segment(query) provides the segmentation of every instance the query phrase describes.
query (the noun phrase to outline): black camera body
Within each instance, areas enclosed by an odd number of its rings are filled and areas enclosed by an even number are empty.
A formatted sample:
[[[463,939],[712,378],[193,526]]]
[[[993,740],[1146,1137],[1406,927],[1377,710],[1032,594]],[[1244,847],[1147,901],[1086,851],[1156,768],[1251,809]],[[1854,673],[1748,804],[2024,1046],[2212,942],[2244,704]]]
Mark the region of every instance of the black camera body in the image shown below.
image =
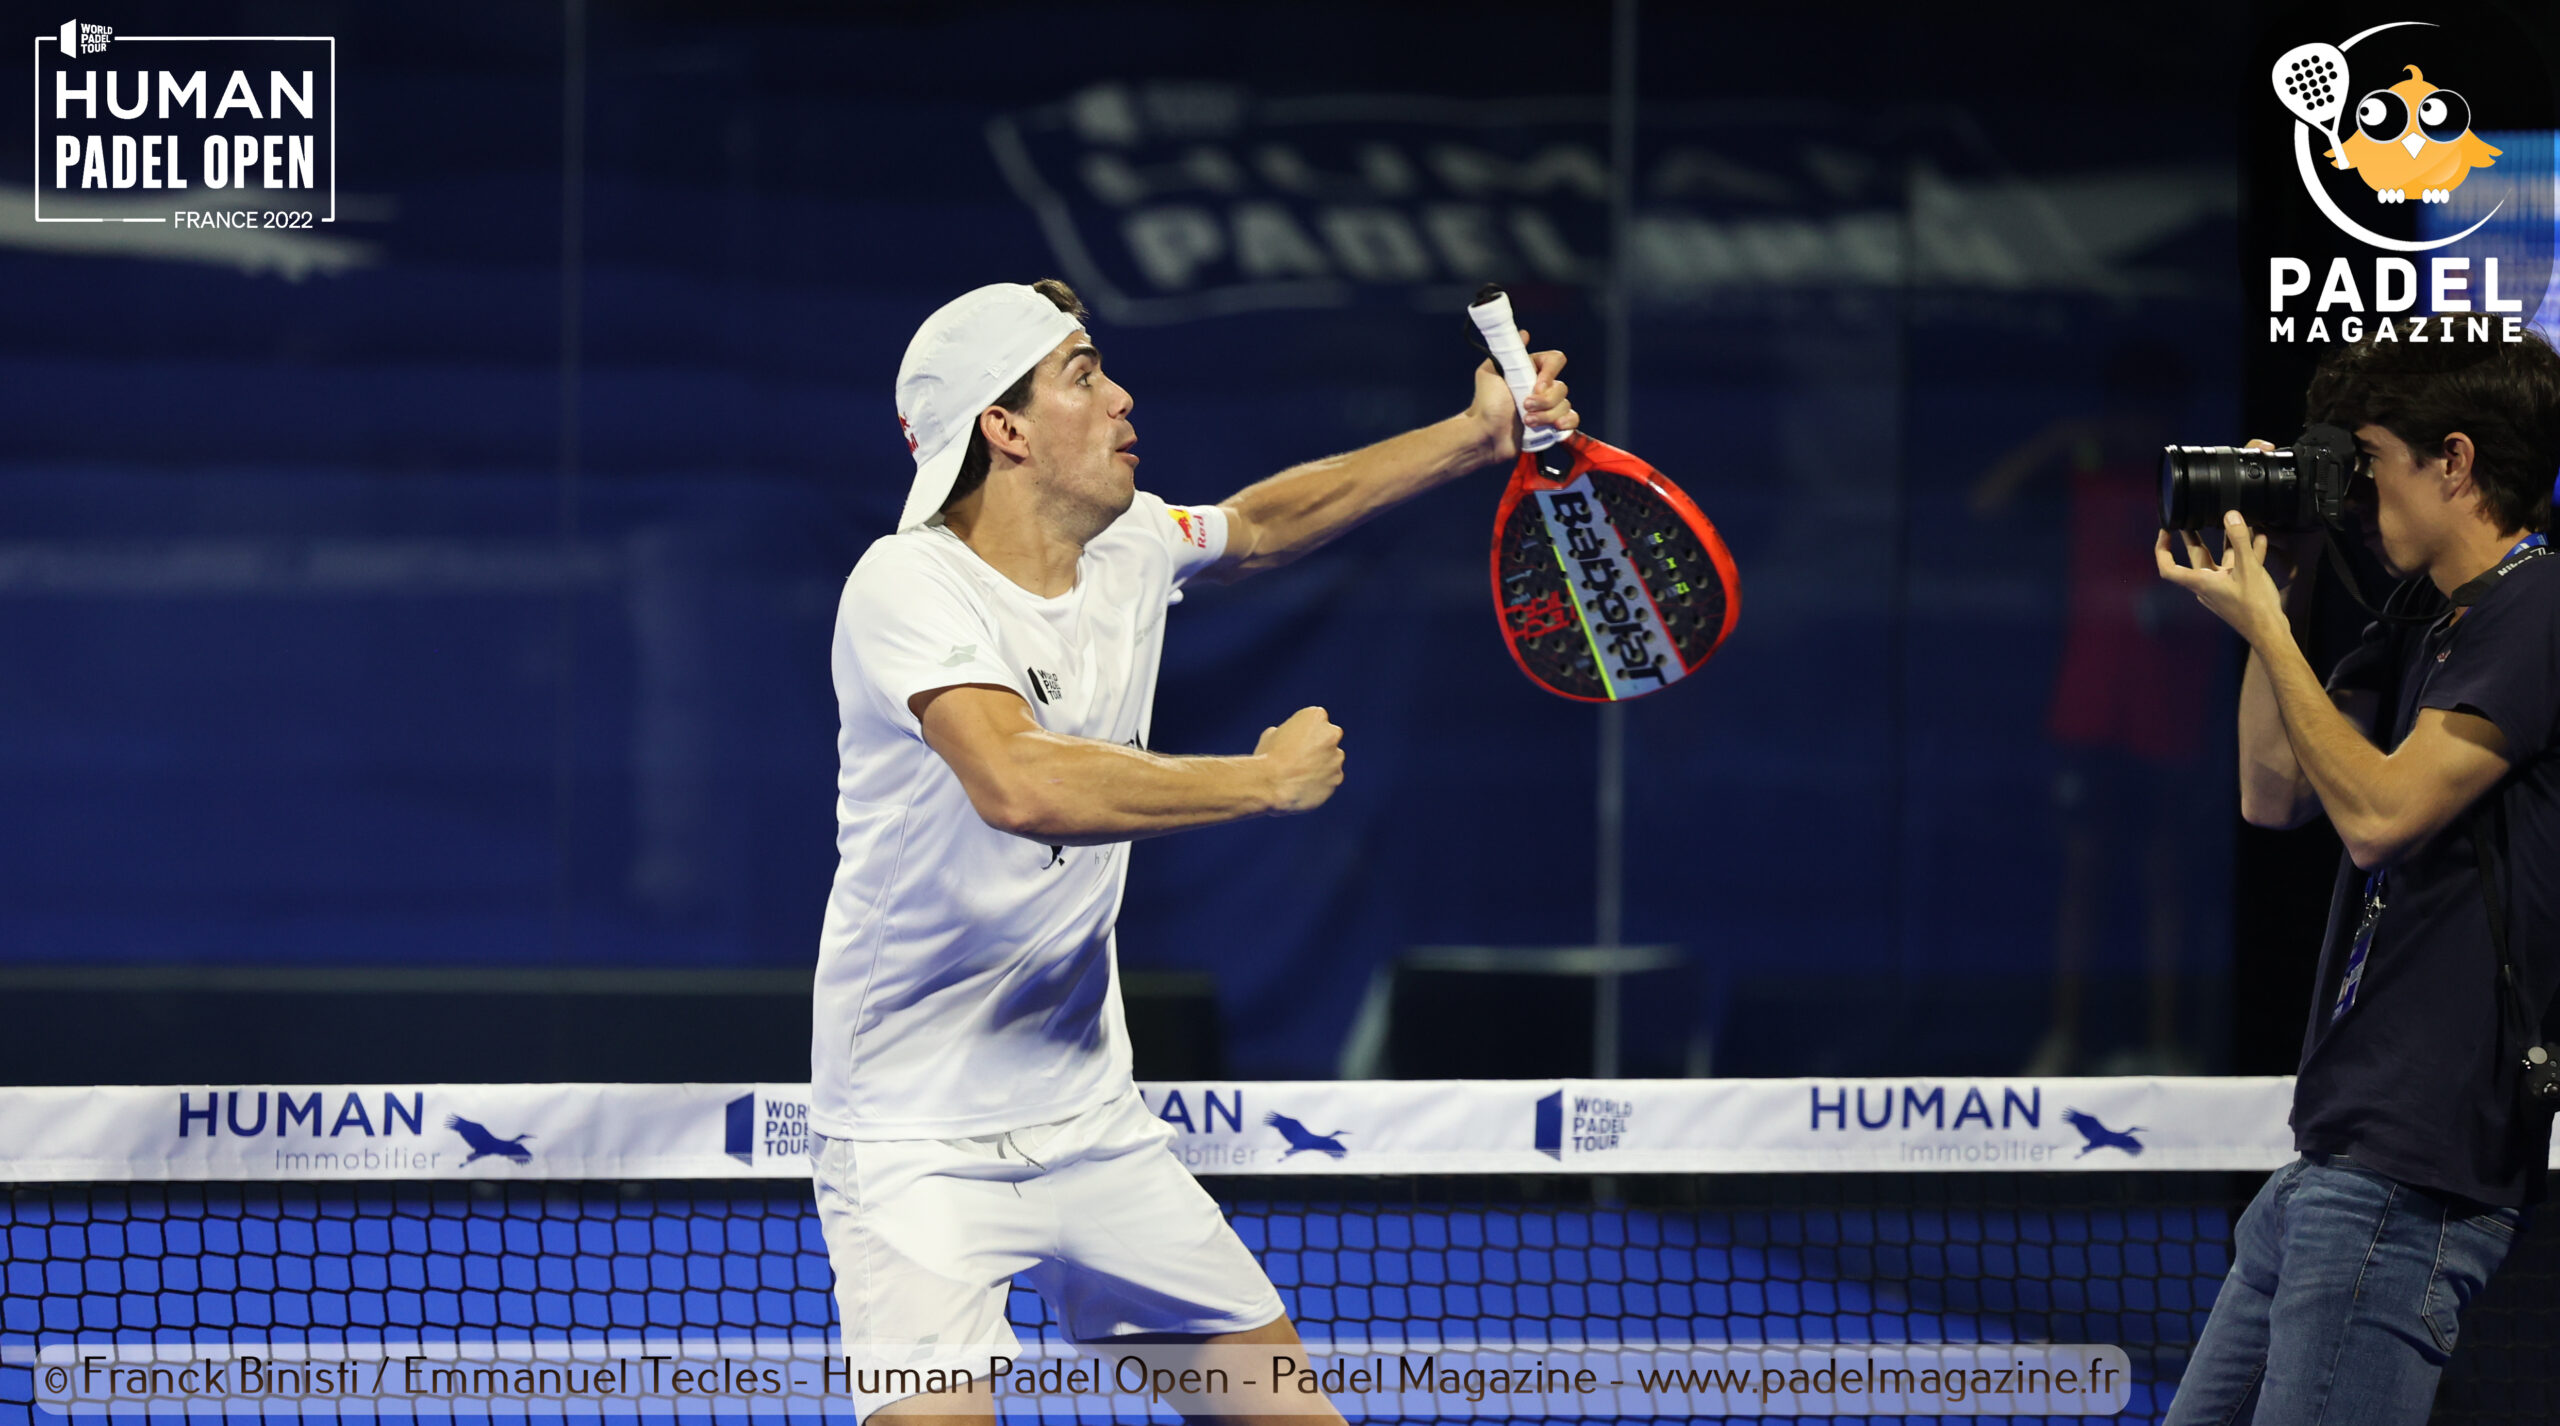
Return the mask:
[[[2324,424],[2308,426],[2289,449],[2260,450],[2228,446],[2169,446],[2163,450],[2160,469],[2161,524],[2164,529],[2194,531],[2220,527],[2225,511],[2237,510],[2253,528],[2262,532],[2299,532],[2343,528],[2349,487],[2362,470],[2362,455],[2351,433],[2340,427]]]

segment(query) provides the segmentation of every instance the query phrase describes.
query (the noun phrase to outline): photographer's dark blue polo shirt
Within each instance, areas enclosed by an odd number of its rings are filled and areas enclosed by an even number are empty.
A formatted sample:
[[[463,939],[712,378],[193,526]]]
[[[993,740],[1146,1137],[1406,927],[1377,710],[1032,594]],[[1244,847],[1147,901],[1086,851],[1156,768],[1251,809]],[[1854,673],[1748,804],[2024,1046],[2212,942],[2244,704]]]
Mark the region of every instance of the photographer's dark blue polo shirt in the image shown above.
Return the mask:
[[[2351,1007],[2332,1018],[2365,902],[2365,875],[2342,857],[2291,1116],[2300,1151],[2338,1153],[2395,1179],[2489,1204],[2515,1206],[2541,1199],[2550,1116],[2524,1112],[2518,1100],[2521,1052],[2497,998],[2495,964],[2467,812],[2388,871],[2373,939]],[[2512,773],[2504,784],[2509,832],[2503,867],[2509,944],[2528,980],[2530,1006],[2542,1017],[2560,983],[2560,549],[2517,566],[2467,610],[2450,610],[2431,625],[2374,625],[2332,675],[2331,688],[2372,690],[2382,698],[2377,743],[2395,749],[2423,708],[2455,710],[2485,717],[2503,734]]]

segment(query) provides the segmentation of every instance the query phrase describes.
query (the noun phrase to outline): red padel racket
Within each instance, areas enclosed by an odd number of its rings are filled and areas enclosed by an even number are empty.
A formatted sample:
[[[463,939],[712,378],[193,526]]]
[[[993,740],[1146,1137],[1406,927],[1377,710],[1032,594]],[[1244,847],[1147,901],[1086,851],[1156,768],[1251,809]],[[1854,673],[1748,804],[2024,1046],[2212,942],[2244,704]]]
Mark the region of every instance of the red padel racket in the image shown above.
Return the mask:
[[[1699,670],[1733,628],[1740,608],[1735,562],[1712,524],[1678,486],[1635,455],[1574,432],[1529,428],[1498,509],[1491,559],[1494,606],[1505,643],[1523,672],[1536,684],[1563,697],[1592,702],[1624,701],[1666,687]],[[1535,373],[1513,319],[1507,294],[1488,284],[1468,309],[1517,402],[1526,402]]]

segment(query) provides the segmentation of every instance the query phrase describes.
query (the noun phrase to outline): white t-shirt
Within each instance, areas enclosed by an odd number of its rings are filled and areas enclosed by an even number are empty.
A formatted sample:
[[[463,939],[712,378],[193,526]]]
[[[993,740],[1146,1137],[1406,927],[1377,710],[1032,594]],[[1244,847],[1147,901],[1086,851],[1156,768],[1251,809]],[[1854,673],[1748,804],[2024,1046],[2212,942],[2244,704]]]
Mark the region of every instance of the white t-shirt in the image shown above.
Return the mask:
[[[1084,549],[1071,591],[1045,600],[1011,582],[938,523],[877,540],[843,587],[831,660],[839,711],[838,869],[827,908],[816,975],[812,1059],[812,1125],[824,1135],[859,1140],[966,1137],[1060,1120],[1104,1102],[1129,1084],[1130,1064],[1117,984],[1113,931],[1126,880],[1128,844],[1056,848],[997,830],[980,818],[954,771],[924,741],[909,698],[933,688],[982,683],[1016,690],[1048,731],[1143,747],[1148,737],[1166,614],[1185,579],[1224,554],[1227,524],[1216,507],[1174,507],[1140,492],[1129,510]]]

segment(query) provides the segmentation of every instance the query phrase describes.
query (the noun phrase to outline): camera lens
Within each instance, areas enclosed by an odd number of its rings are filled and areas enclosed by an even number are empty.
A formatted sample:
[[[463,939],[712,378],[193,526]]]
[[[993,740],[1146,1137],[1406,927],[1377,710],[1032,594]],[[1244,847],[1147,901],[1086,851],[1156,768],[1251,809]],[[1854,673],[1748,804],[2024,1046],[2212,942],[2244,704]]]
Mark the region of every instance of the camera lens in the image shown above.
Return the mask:
[[[2170,446],[2163,450],[2160,469],[2161,527],[2173,530],[2200,530],[2218,526],[2225,511],[2237,510],[2252,527],[2267,531],[2312,529],[2318,522],[2305,497],[2307,486],[2293,450],[2270,451],[2226,446]]]

